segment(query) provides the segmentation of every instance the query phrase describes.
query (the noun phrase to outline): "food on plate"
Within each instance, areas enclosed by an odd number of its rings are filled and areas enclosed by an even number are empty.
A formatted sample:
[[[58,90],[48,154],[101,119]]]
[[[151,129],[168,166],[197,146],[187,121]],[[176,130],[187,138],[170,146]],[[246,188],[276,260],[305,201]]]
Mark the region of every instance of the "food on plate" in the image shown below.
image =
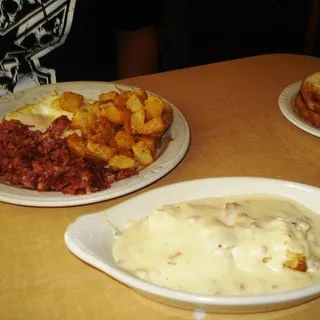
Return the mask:
[[[116,232],[116,240],[113,247],[113,257],[120,268],[149,283],[181,291],[209,295],[247,295],[268,294],[287,291],[315,283],[320,281],[320,217],[305,207],[288,198],[264,194],[203,199],[168,205],[153,211],[149,216],[139,221],[129,222],[125,230]]]
[[[314,111],[319,112],[320,112],[320,72],[316,72],[308,76],[302,81],[301,86],[301,93],[306,104],[308,108]]]
[[[315,126],[315,127],[320,128],[320,71],[315,73],[307,76],[302,82],[299,90],[295,98],[294,103],[294,109],[299,116],[303,119]]]
[[[120,180],[133,175],[133,171],[127,171],[121,170],[113,171],[106,167],[105,164],[97,162],[89,158],[83,158],[71,152],[66,140],[61,137],[62,132],[70,126],[70,121],[64,116],[56,119],[44,134],[39,130],[29,130],[29,127],[16,120],[4,120],[0,126],[0,147],[2,151],[0,157],[0,177],[1,181],[19,187],[41,191],[59,191],[65,194],[72,194],[76,195],[99,191],[107,188],[115,181]]]
[[[319,128],[320,128],[320,113],[318,113],[309,109],[305,102],[301,93],[302,92],[298,92],[295,98],[294,107],[296,108],[294,108],[297,114],[303,119],[307,121],[313,125]]]
[[[44,97],[40,102],[23,106],[8,113],[0,124],[0,146],[2,150],[0,157],[0,181],[16,186],[41,191],[58,191],[68,194],[83,194],[103,190],[109,187],[113,181],[129,177],[137,173],[140,169],[153,163],[159,155],[162,149],[170,138],[168,134],[164,134],[173,122],[173,111],[170,105],[163,99],[154,95],[148,95],[144,89],[130,90],[117,89],[109,92],[102,92],[95,101],[75,92],[65,92]]]
[[[48,129],[51,123],[56,119],[64,115],[68,117],[69,120],[72,120],[73,114],[60,106],[59,100],[59,96],[55,95],[45,97],[45,98],[40,101],[34,104],[28,104],[21,107],[8,113],[5,117],[6,120],[17,120],[33,129],[42,131],[43,132]]]

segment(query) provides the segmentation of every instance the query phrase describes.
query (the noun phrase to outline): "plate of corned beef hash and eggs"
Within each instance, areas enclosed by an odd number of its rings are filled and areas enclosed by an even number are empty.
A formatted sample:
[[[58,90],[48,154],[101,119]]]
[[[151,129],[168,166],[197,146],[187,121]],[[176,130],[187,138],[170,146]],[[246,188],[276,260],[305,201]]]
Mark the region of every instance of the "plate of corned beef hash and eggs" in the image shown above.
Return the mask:
[[[118,197],[140,189],[156,181],[176,167],[186,154],[190,143],[190,132],[186,119],[178,109],[164,98],[141,88],[102,82],[67,82],[36,87],[0,97],[0,149],[0,201],[22,205],[51,207],[80,205],[102,201]]]

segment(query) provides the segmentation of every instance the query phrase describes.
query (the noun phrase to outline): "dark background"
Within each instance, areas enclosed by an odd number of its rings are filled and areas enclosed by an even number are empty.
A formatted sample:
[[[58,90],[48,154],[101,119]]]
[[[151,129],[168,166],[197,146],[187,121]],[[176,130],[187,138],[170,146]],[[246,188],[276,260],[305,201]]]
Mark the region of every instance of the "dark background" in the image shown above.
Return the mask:
[[[161,58],[161,71],[169,70],[256,55],[272,53],[288,53],[314,55],[320,57],[320,46],[318,28],[318,21],[320,17],[318,0],[227,0],[223,1],[187,0],[165,0],[162,16],[158,26],[161,42],[162,53]]]

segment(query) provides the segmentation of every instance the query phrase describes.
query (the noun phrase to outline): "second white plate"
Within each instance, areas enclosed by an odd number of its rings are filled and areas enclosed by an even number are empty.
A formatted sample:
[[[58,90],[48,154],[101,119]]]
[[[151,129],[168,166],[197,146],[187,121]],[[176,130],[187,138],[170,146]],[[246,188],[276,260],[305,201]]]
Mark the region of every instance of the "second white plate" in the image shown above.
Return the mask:
[[[290,85],[284,89],[281,93],[279,97],[279,106],[282,113],[287,119],[289,121],[297,127],[301,129],[306,132],[318,137],[320,137],[320,130],[306,121],[299,117],[294,110],[294,100],[300,88],[301,80]]]

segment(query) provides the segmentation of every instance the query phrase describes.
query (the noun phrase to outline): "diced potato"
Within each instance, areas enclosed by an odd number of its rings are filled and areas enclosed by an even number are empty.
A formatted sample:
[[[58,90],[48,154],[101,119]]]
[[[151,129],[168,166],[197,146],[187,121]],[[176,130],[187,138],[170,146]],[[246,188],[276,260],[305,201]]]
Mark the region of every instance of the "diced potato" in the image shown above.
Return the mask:
[[[155,138],[150,136],[139,136],[138,141],[143,141],[145,142],[153,157],[154,158],[156,154],[156,145]]]
[[[92,112],[98,116],[103,116],[110,120],[112,122],[116,124],[122,124],[124,121],[126,115],[124,111],[116,106],[113,102],[109,102],[102,104],[98,105],[98,104],[93,105],[90,107],[91,111]]]
[[[166,128],[163,120],[162,117],[158,117],[158,118],[151,119],[151,120],[144,124],[143,130],[143,134],[145,135],[149,135],[154,137],[162,135]]]
[[[93,142],[92,140],[88,140],[87,143],[86,148],[87,146],[87,156],[90,157],[104,161],[107,161],[113,157],[115,153],[115,149],[103,144]]]
[[[72,120],[71,124],[71,128],[76,129],[80,129],[85,136],[91,134],[89,133],[93,132],[96,121],[96,117],[88,112],[83,110],[79,111],[76,111]]]
[[[116,124],[123,124],[124,120],[126,115],[124,111],[117,107],[116,106],[115,104],[110,102],[106,105],[102,105],[105,109],[106,117],[112,122]]]
[[[75,154],[79,156],[84,157],[86,153],[86,145],[82,138],[77,133],[73,133],[73,134],[67,136],[66,139],[69,149]]]
[[[143,109],[144,107],[144,105],[140,98],[135,93],[130,96],[131,97],[127,100],[126,105],[127,109],[128,109],[133,113],[137,112]]]
[[[99,95],[99,100],[102,101],[106,101],[110,100],[114,101],[119,95],[119,93],[115,91],[109,91],[111,92],[106,92]]]
[[[137,161],[134,159],[121,154],[119,155],[114,155],[109,161],[109,167],[115,170],[119,170],[128,169],[132,170],[136,168],[137,166]]]
[[[84,98],[82,95],[72,92],[67,91],[67,92],[62,93],[60,97],[60,102],[61,108],[70,112],[76,112],[76,111],[81,109],[84,103]]]
[[[145,102],[146,120],[148,121],[155,118],[161,117],[162,113],[164,109],[164,103],[162,99],[156,96],[149,96],[147,100]]]
[[[132,149],[136,158],[140,165],[145,166],[146,166],[152,163],[154,160],[151,154],[151,152],[148,148],[146,143],[143,141],[139,141],[141,142],[135,143],[132,147]]]
[[[283,267],[289,268],[296,271],[305,272],[307,271],[307,267],[306,258],[303,254],[293,252],[289,250],[288,249],[286,255],[287,259],[284,263]]]
[[[125,169],[132,170],[136,169],[138,165],[147,166],[153,162],[160,147],[159,141],[162,141],[162,135],[165,131],[173,122],[173,111],[169,104],[156,95],[148,96],[147,92],[143,89],[131,90],[124,90],[117,88],[118,92],[114,91],[104,92],[99,95],[99,100],[85,100],[83,96],[73,92],[65,92],[54,101],[53,105],[61,106],[68,111],[73,113],[71,124],[71,128],[65,132],[64,137],[68,144],[70,150],[77,155],[103,161],[109,164],[110,168],[117,170]]]
[[[91,114],[88,112],[83,110],[81,111],[77,111],[74,116],[71,123],[71,127],[73,128],[77,128],[81,129],[81,127],[92,125],[95,123],[96,119],[96,117],[92,114]]]
[[[115,136],[115,142],[116,142],[118,147],[124,149],[131,149],[132,145],[133,145],[134,141],[133,137],[128,133],[125,131],[121,130],[117,132]]]
[[[139,111],[132,114],[130,120],[130,124],[132,129],[132,133],[135,134],[143,134],[144,130],[145,117],[145,113],[143,109]]]

